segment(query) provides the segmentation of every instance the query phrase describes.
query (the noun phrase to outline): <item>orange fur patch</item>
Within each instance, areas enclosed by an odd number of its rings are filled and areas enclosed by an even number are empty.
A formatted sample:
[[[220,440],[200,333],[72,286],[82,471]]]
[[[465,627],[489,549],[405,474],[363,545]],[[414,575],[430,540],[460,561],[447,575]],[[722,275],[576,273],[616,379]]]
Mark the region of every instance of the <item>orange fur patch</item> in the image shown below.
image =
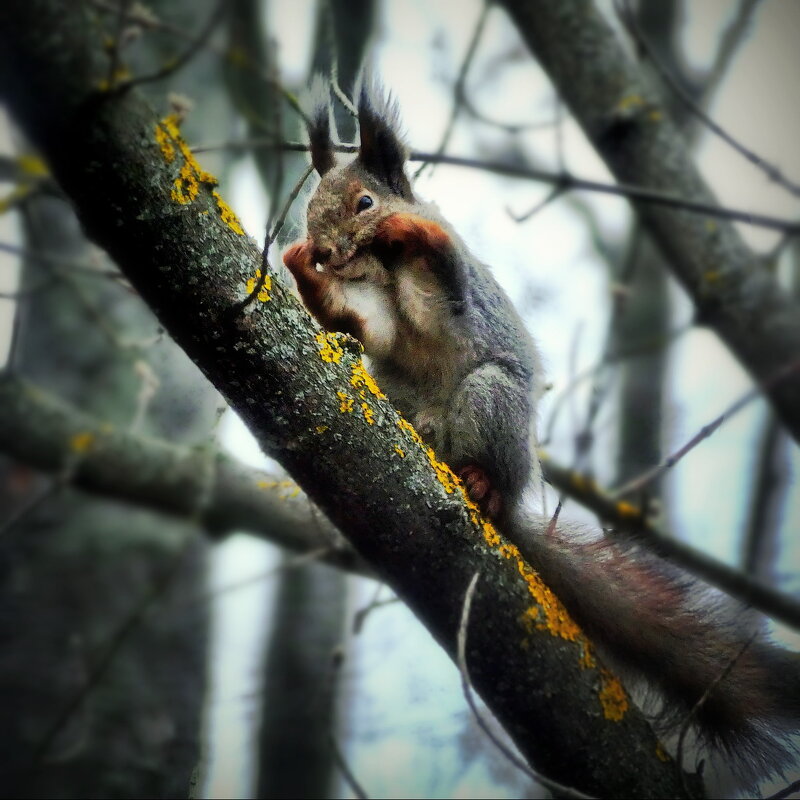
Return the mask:
[[[432,250],[441,251],[451,245],[450,237],[438,223],[413,214],[403,213],[396,213],[385,218],[379,225],[375,237],[390,245],[401,244],[411,253],[418,254],[423,254]]]

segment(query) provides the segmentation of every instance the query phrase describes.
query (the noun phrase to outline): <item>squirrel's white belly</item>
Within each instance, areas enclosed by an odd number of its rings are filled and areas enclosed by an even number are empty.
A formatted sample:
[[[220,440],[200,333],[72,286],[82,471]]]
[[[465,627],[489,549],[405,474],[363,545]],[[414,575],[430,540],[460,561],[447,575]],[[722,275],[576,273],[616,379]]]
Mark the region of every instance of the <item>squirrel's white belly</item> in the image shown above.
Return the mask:
[[[391,300],[384,287],[365,282],[345,282],[342,287],[344,298],[344,305],[358,316],[362,322],[363,339],[362,343],[367,355],[374,357],[384,356],[391,351],[396,332],[396,320]]]

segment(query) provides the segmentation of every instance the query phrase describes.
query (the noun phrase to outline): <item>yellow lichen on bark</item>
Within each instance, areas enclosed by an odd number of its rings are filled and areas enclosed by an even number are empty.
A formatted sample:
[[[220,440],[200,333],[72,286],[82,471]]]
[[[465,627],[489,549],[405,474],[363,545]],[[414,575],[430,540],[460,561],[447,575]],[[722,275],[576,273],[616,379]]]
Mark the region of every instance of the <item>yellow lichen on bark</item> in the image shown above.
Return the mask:
[[[281,501],[293,498],[299,495],[301,490],[298,484],[289,479],[279,480],[272,480],[264,479],[257,482],[258,488],[269,489],[275,489],[279,490],[279,498]]]
[[[629,702],[627,694],[619,679],[604,667],[600,667],[600,675],[601,687],[598,695],[605,718],[611,721],[620,721],[629,709]]]
[[[527,585],[529,593],[536,600],[536,605],[529,607],[523,615],[523,621],[529,629],[534,628],[540,631],[547,631],[552,635],[565,640],[588,645],[588,641],[578,626],[572,619],[563,605],[536,573],[517,552],[517,565],[520,572]],[[581,655],[581,659],[585,661],[585,648]]]
[[[362,361],[360,360],[352,364],[350,382],[352,386],[359,390],[360,396],[365,400],[365,390],[370,392],[374,396],[380,399],[386,399],[385,395],[380,389],[374,379],[365,368]]]
[[[270,292],[272,288],[272,280],[270,275],[265,275],[262,281],[262,273],[260,269],[256,269],[255,276],[248,279],[246,283],[246,291],[248,295],[252,294],[257,285],[261,284],[257,297],[260,302],[268,302],[271,298]]]
[[[215,176],[205,170],[200,166],[191,150],[181,136],[177,114],[170,114],[155,125],[155,138],[166,164],[172,164],[179,156],[182,160],[178,176],[173,182],[173,187],[170,194],[172,200],[181,205],[189,205],[197,198],[201,186],[214,187],[218,182]],[[235,214],[215,189],[211,192],[217,204],[221,219],[226,226],[239,235],[244,235],[244,230]]]
[[[220,212],[220,216],[223,222],[232,230],[239,235],[244,235],[244,230],[234,211],[230,207],[221,196],[218,191],[214,190],[212,194],[217,203],[217,206]]]
[[[38,156],[31,154],[22,154],[16,158],[16,164],[24,175],[32,177],[44,177],[50,174],[46,163]]]
[[[625,501],[618,501],[616,504],[616,511],[621,518],[635,518],[641,516],[641,512],[639,508]]]
[[[341,345],[339,341],[341,334],[320,331],[314,336],[319,346],[319,353],[323,361],[330,363],[339,363],[344,353]]]
[[[82,454],[88,451],[95,441],[95,435],[91,432],[81,432],[72,436],[69,443],[70,449],[75,453]]]
[[[339,409],[340,413],[348,413],[352,412],[354,404],[354,398],[350,397],[346,392],[340,391],[336,391],[340,402]]]
[[[368,424],[373,425],[374,423],[374,413],[368,403],[362,401],[361,406],[364,418]]]

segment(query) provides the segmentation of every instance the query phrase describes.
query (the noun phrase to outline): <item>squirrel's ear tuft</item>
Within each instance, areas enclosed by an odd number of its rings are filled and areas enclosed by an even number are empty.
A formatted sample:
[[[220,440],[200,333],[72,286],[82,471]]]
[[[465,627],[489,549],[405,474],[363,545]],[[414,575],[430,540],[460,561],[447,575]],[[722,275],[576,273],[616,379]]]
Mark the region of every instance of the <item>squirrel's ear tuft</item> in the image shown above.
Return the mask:
[[[400,125],[398,108],[395,100],[387,96],[378,82],[372,75],[367,72],[361,76],[358,94],[358,114],[360,133],[360,146],[358,158],[365,170],[381,182],[387,185],[393,193],[410,200],[413,196],[409,182],[404,171],[404,166],[407,156],[407,149],[399,132]]]
[[[321,177],[336,165],[331,131],[333,126],[329,87],[327,82],[322,75],[317,74],[313,79],[309,91],[304,99],[302,104],[308,116],[308,131],[312,164]]]

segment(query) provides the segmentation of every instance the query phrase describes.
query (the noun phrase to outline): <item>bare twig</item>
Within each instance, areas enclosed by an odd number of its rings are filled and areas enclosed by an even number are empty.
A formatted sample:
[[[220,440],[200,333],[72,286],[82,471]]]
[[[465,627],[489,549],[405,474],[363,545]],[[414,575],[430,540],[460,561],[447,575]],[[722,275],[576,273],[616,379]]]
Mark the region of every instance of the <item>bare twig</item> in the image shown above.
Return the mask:
[[[543,477],[563,496],[568,497],[596,514],[598,518],[611,524],[615,529],[608,535],[617,536],[633,536],[651,551],[683,567],[693,575],[768,616],[800,631],[800,601],[788,594],[782,593],[665,533],[649,516],[646,508],[617,500],[586,475],[557,464],[540,452]]]
[[[715,218],[746,223],[755,226],[781,231],[794,236],[800,234],[800,221],[793,220],[697,201],[670,193],[630,184],[612,184],[580,178],[568,173],[561,173],[509,164],[501,161],[484,160],[433,152],[412,150],[408,161],[420,161],[481,170],[513,178],[531,180],[560,186],[565,191],[587,191],[608,194],[634,200],[696,213]],[[275,147],[294,152],[308,152],[308,145],[298,142],[277,142],[269,138],[250,139],[196,146],[191,149],[196,153],[209,152],[221,149],[249,149],[255,147]],[[350,153],[358,152],[358,144],[341,144],[333,146],[337,152]]]
[[[368,800],[369,796],[359,782],[347,761],[335,735],[330,732],[329,740],[334,758],[346,782],[353,793],[360,800]]]
[[[633,14],[627,4],[627,0],[616,0],[617,13],[663,80],[680,102],[710,130],[756,167],[763,171],[772,181],[778,184],[795,196],[800,198],[800,185],[786,177],[779,169],[742,144],[712,119],[708,115],[700,105],[696,103],[658,58]]]
[[[338,66],[338,49],[335,32],[335,22],[333,6],[331,0],[325,0],[324,6],[326,25],[326,33],[328,50],[330,55],[330,85],[335,95],[346,111],[352,116],[357,118],[358,112],[350,99],[342,89],[339,83]]]
[[[284,225],[291,207],[299,195],[305,183],[313,172],[313,165],[309,164],[304,171],[289,194],[274,225],[271,230],[268,229],[262,254],[262,266],[261,273],[256,281],[253,289],[246,298],[232,307],[232,314],[237,314],[254,302],[261,291],[267,278],[269,268],[268,253],[269,249],[279,234]]]
[[[464,88],[467,74],[476,53],[478,44],[483,33],[491,4],[488,0],[483,6],[476,24],[468,47],[457,76],[453,91],[454,100],[446,127],[436,153],[440,155],[444,153],[451,137],[459,113],[462,107],[465,94]],[[415,179],[419,177],[431,161],[424,161],[413,175]]]
[[[304,171],[289,194],[278,218],[269,236],[270,242],[274,242],[284,226],[289,210],[299,195],[305,183],[314,171],[313,165],[309,164]]]
[[[202,603],[215,602],[223,596],[249,587],[291,570],[306,566],[311,563],[323,560],[332,553],[332,548],[325,546],[303,553],[284,558],[278,566],[272,568],[256,574],[208,591],[196,598],[187,602],[188,606]]]
[[[783,452],[784,438],[779,422],[769,409],[761,434],[757,454],[746,526],[742,546],[742,569],[748,574],[767,578],[771,571],[769,561],[777,546],[777,537],[779,521],[778,505],[784,491],[786,478],[777,463]]]
[[[550,443],[559,414],[569,396],[584,382],[599,372],[618,362],[628,359],[646,355],[672,343],[694,328],[694,323],[688,323],[674,329],[665,336],[643,341],[630,347],[621,348],[603,356],[597,363],[574,376],[563,390],[559,394],[554,403],[545,429],[546,433],[540,440],[540,444],[545,445]]]
[[[112,41],[110,42],[109,65],[108,75],[106,83],[109,90],[114,88],[118,74],[121,46],[122,48],[122,35],[128,10],[131,0],[119,0],[115,23],[115,30]]]
[[[727,73],[734,56],[749,30],[755,11],[761,0],[740,0],[738,7],[733,18],[722,35],[717,52],[705,78],[703,92],[705,99],[714,94],[723,78]]]
[[[109,93],[113,94],[127,91],[134,87],[160,80],[169,76],[178,71],[190,61],[206,44],[220,20],[226,7],[225,0],[217,0],[209,17],[202,29],[181,54],[166,63],[159,69],[149,74],[136,77],[109,86]]]
[[[196,35],[187,32],[181,27],[161,20],[149,13],[141,13],[135,5],[126,15],[127,21],[145,28],[162,32],[181,40],[189,42],[196,42]],[[235,67],[246,69],[262,81],[276,90],[284,99],[293,110],[304,122],[308,121],[305,113],[302,109],[296,96],[281,85],[274,86],[270,77],[256,64],[244,54],[236,63]],[[211,41],[206,40],[201,46],[223,59],[230,60],[230,54],[228,48],[217,46]],[[110,0],[89,0],[94,7],[106,12],[115,13],[117,9],[117,3]]]
[[[516,223],[522,223],[527,221],[537,214],[553,201],[559,197],[565,190],[563,186],[556,185],[552,189],[546,196],[546,197],[533,206],[530,210],[520,215],[516,215],[509,207],[505,207],[508,214]]]
[[[686,783],[686,775],[683,769],[684,741],[693,719],[704,705],[711,693],[730,673],[752,643],[756,635],[754,632],[745,642],[737,653],[715,679],[711,682],[686,716],[681,727],[677,744],[676,763],[677,773],[684,786],[687,796],[692,796]]]
[[[658,464],[613,491],[613,495],[617,497],[639,491],[677,463],[689,452],[702,441],[710,436],[728,419],[733,416],[754,400],[762,395],[764,391],[771,388],[787,377],[800,369],[800,359],[785,366],[769,379],[755,386],[741,397],[712,422],[704,426],[680,448]]]
[[[784,800],[794,793],[800,790],[800,780],[797,780],[787,786],[775,794],[769,796],[764,800]]]
[[[6,536],[18,525],[25,520],[34,512],[59,491],[68,481],[67,477],[60,476],[50,481],[49,485],[33,497],[0,525],[0,537]]]
[[[399,598],[395,596],[385,599],[379,600],[377,596],[378,592],[383,588],[383,584],[379,584],[375,598],[369,603],[360,609],[354,614],[352,627],[354,636],[360,634],[366,620],[371,613],[376,610],[400,602]]]
[[[510,763],[519,769],[529,778],[554,792],[555,796],[569,798],[590,798],[590,796],[543,776],[532,769],[503,742],[499,739],[480,713],[474,698],[466,657],[467,634],[472,602],[480,575],[478,571],[472,577],[465,593],[457,637],[457,663],[460,673],[463,693],[476,722],[484,733]]]
[[[116,270],[109,270],[96,268],[90,264],[81,262],[55,254],[41,253],[22,246],[0,242],[0,251],[7,252],[24,258],[63,266],[68,268],[71,273],[82,273],[94,277],[108,278],[121,281],[125,281],[123,274]]]
[[[486,125],[499,129],[511,135],[528,132],[551,129],[556,124],[556,120],[549,120],[525,123],[509,123],[494,119],[484,112],[478,109],[475,104],[465,92],[462,98],[462,108],[475,120]]]

